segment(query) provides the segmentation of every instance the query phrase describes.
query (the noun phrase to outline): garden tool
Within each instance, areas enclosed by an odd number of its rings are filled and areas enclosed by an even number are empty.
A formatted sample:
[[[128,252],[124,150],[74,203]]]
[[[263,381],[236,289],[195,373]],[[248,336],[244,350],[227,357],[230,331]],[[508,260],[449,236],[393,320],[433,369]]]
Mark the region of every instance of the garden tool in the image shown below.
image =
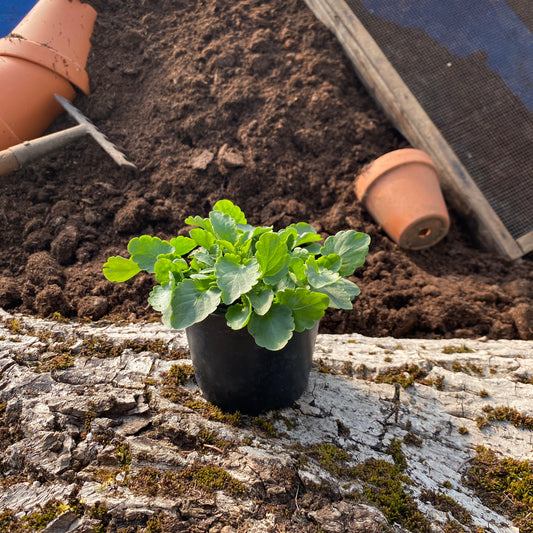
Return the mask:
[[[135,165],[127,160],[124,154],[117,149],[83,114],[65,98],[55,93],[56,99],[70,116],[79,124],[73,127],[12,146],[0,152],[0,176],[16,170],[73,141],[86,135],[90,135],[111,157],[118,165],[136,169]]]

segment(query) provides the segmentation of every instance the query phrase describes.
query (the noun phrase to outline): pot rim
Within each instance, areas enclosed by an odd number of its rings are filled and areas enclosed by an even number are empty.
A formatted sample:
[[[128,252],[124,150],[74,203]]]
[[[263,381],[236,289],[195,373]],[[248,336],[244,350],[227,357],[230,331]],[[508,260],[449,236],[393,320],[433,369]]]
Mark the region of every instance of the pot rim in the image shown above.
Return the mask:
[[[64,78],[73,84],[86,94],[90,94],[90,88],[89,77],[85,69],[80,66],[76,61],[65,56],[53,49],[33,41],[17,37],[7,37],[0,40],[0,56],[6,56],[24,60],[46,68]]]
[[[354,186],[357,198],[362,203],[364,203],[369,191],[379,178],[400,167],[411,163],[427,165],[437,174],[437,170],[435,164],[431,157],[425,152],[421,150],[413,148],[404,148],[389,152],[379,157],[362,169],[362,170],[356,178]]]

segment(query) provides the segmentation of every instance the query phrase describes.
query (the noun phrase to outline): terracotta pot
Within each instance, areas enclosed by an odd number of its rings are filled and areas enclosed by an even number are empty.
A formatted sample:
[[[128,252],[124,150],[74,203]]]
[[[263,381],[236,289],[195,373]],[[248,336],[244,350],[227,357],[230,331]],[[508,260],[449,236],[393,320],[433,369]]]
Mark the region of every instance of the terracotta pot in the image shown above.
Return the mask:
[[[97,13],[92,7],[77,0],[40,0],[12,32],[11,36],[0,40],[0,125],[0,150],[41,135],[63,110],[54,97],[56,93],[72,101],[75,95],[74,86],[89,94],[89,80],[85,67],[90,48],[90,39]]]
[[[450,220],[441,190],[437,171],[432,160],[425,152],[409,148],[394,151],[381,156],[363,170],[355,182],[355,191],[358,199],[394,242],[403,248],[418,250],[430,247],[442,239],[448,232]]]
[[[186,332],[197,383],[206,399],[223,410],[230,412],[239,411],[245,414],[257,414],[268,410],[291,406],[303,393],[307,387],[318,328],[318,321],[312,329],[301,332],[295,332],[285,347],[277,351],[272,351],[258,346],[246,329],[232,330],[227,326],[224,314],[211,314],[206,319],[187,328]]]

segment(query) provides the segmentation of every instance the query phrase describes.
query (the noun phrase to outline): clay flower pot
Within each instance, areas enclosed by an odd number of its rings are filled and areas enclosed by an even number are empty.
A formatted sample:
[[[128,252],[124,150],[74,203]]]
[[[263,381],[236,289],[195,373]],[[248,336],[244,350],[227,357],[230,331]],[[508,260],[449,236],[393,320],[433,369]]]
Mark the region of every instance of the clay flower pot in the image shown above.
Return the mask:
[[[90,48],[90,39],[97,13],[92,7],[77,0],[40,0],[8,37],[0,39],[0,112],[0,150],[41,135],[63,110],[54,97],[55,93],[73,101],[75,94],[74,86],[87,94],[89,93],[89,80],[85,67]]]
[[[369,212],[375,220],[400,247],[415,250],[427,248],[441,240],[448,232],[450,220],[441,190],[437,171],[432,160],[425,152],[409,148],[394,151],[381,156],[363,170],[355,182],[355,191],[358,199]]]

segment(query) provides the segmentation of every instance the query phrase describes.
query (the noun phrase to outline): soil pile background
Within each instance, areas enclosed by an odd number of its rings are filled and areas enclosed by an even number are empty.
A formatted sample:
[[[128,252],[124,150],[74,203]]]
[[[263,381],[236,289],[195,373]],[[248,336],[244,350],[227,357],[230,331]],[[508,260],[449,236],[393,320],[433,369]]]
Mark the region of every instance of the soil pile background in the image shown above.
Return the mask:
[[[186,232],[182,221],[189,215],[206,215],[216,200],[227,197],[242,207],[252,224],[281,226],[300,221],[310,222],[325,236],[350,227],[370,234],[373,240],[367,264],[352,278],[363,290],[352,312],[329,311],[320,328],[323,333],[357,332],[371,336],[533,338],[533,260],[531,255],[516,263],[477,248],[463,222],[452,210],[452,230],[442,242],[425,252],[407,252],[398,248],[381,231],[356,200],[352,183],[360,168],[381,154],[407,145],[363,88],[335,38],[318,22],[302,1],[188,1],[172,0],[131,2],[90,0],[98,12],[87,69],[93,94],[79,97],[73,102],[140,168],[137,175],[121,169],[93,142],[84,138],[26,169],[0,178],[0,307],[47,316],[57,311],[65,316],[147,318],[155,315],[146,302],[152,279],[144,275],[128,284],[112,285],[100,273],[107,256],[124,253],[129,238],[146,232],[166,239]],[[50,129],[63,129],[73,124],[63,116]]]

